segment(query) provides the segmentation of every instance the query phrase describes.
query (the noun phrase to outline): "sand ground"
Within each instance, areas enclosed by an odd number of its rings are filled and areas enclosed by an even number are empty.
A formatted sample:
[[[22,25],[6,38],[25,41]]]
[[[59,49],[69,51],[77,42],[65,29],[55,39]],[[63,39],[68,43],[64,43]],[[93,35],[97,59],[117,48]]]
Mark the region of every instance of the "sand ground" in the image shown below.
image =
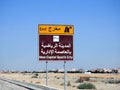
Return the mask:
[[[102,80],[107,79],[109,79],[107,80],[112,79],[119,80],[120,82],[120,74],[88,74],[72,73],[67,73],[66,79],[66,83],[67,85],[69,82],[69,86],[68,84],[66,89],[69,90],[77,90],[77,86],[82,83],[77,83],[75,82],[81,77],[87,77],[94,78],[94,80],[84,81],[83,83],[93,83],[96,87],[97,90],[120,90],[120,83],[114,83],[110,84],[112,83],[108,83]],[[32,77],[35,76],[35,73],[5,73],[7,74],[0,73],[0,77],[9,78],[7,79],[17,80],[30,83],[39,84],[45,85],[46,83],[46,74],[44,73],[39,73],[37,77],[38,78]],[[48,73],[48,86],[55,87],[55,88],[59,88],[60,90],[64,89],[64,73]]]

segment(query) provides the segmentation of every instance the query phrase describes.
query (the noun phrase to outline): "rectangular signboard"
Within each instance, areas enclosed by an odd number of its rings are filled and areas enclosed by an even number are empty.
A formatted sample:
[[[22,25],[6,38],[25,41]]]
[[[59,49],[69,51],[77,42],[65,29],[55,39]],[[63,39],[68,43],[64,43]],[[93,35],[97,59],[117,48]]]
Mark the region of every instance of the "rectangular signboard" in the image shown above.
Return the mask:
[[[57,24],[59,25],[55,24],[38,24],[38,34],[52,34],[50,35],[55,34],[67,34],[65,35],[70,34],[74,34],[74,26],[72,25],[61,25]]]
[[[73,35],[39,35],[39,60],[46,60],[44,61],[49,60],[49,61],[53,60],[68,60],[66,61],[71,60],[73,60]]]

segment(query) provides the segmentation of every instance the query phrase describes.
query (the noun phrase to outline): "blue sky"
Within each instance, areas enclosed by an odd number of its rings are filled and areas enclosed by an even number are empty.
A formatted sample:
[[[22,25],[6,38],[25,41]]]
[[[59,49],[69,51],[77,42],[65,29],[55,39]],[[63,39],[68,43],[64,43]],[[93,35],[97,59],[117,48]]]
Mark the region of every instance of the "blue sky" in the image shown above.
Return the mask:
[[[45,62],[42,62],[38,61],[38,42],[37,44],[38,38],[38,24],[73,24],[74,26],[74,61],[67,62],[67,68],[81,68],[85,69],[100,68],[111,68],[120,67],[120,1],[118,0],[0,0],[0,69],[3,70],[36,70],[45,69]],[[50,62],[48,63],[48,67],[49,69],[58,68],[63,68],[63,61],[58,61],[60,62]]]

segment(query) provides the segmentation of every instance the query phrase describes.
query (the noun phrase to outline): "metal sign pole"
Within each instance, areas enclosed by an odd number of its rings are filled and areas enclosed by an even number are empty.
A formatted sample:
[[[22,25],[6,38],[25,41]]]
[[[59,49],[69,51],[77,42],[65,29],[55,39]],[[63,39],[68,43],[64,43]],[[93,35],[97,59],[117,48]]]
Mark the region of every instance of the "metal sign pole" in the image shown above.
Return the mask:
[[[66,90],[66,66],[65,68],[66,61],[64,61],[64,66],[63,64],[64,68],[64,90]]]
[[[48,68],[47,67],[48,61],[46,61],[46,86],[48,86]]]

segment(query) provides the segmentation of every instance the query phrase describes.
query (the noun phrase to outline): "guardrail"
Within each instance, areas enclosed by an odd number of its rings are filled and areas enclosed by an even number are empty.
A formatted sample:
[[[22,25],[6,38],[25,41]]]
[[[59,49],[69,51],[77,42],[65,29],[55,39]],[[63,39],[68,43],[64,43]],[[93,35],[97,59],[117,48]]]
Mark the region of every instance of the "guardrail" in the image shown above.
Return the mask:
[[[0,76],[0,80],[8,82],[22,87],[26,88],[30,90],[59,90],[59,89],[47,86],[41,85],[39,85],[41,84],[37,85],[31,83],[23,82],[15,80],[5,79],[7,78],[1,78]]]

